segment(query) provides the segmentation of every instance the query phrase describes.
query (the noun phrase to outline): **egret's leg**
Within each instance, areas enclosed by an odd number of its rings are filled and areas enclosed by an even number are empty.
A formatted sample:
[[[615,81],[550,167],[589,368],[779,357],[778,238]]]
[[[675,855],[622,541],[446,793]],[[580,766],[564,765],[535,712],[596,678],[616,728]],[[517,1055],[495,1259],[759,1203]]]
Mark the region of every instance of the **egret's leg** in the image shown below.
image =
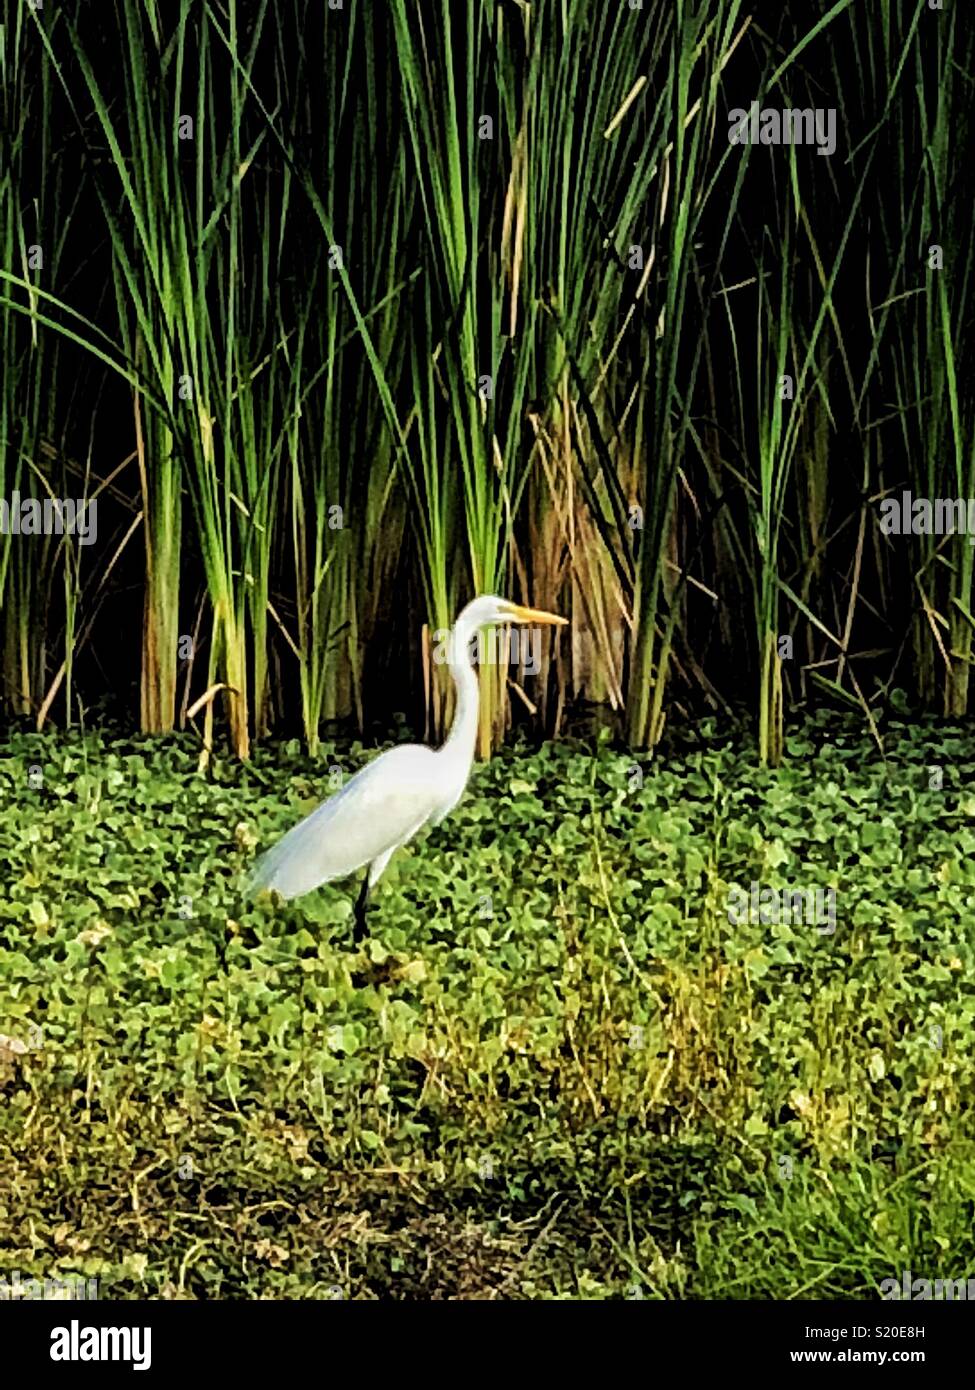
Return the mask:
[[[370,875],[367,869],[355,906],[353,940],[358,944],[368,933],[366,912],[370,885]]]
[[[355,910],[355,918],[354,941],[359,942],[367,933],[366,909],[369,892],[384,870],[396,846],[385,851],[372,861],[364,878]]]

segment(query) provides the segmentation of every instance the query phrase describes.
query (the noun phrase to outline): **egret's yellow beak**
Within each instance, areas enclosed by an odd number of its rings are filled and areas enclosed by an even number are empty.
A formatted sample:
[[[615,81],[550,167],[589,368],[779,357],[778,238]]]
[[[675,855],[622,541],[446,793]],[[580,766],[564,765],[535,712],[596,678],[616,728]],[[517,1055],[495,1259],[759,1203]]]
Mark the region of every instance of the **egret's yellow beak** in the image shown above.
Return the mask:
[[[547,625],[566,625],[569,621],[565,618],[542,610],[511,604],[508,619],[515,622],[524,623],[533,623]]]

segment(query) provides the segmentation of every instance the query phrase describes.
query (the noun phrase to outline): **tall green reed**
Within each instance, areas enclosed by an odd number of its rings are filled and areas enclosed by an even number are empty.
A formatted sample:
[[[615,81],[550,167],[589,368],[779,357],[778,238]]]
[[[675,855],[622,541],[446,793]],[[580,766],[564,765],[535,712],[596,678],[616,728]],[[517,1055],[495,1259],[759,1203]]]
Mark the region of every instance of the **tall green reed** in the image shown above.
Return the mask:
[[[975,491],[972,394],[965,369],[971,276],[961,179],[973,41],[953,15],[932,32],[924,6],[785,5],[770,30],[738,3],[608,6],[585,0],[529,7],[478,1],[326,11],[306,0],[280,6],[117,0],[96,18],[76,3],[27,44],[23,12],[4,0],[6,89],[15,95],[0,140],[0,240],[3,244],[0,413],[6,486],[36,469],[52,488],[69,450],[43,451],[63,408],[52,384],[56,337],[89,347],[92,373],[121,375],[132,392],[133,490],[142,506],[146,604],[141,701],[144,728],[173,726],[180,638],[194,626],[187,580],[203,574],[205,643],[189,662],[184,705],[205,709],[203,743],[210,748],[221,696],[237,753],[297,708],[309,747],[335,719],[366,724],[393,639],[412,652],[422,623],[441,629],[475,589],[495,589],[573,614],[572,645],[550,647],[534,688],[506,669],[482,669],[481,753],[498,742],[511,716],[511,693],[552,732],[576,694],[617,708],[633,746],[654,746],[693,684],[710,707],[728,709],[739,677],[755,689],[761,757],[781,756],[786,699],[798,686],[869,709],[853,638],[879,622],[895,632],[909,553],[876,533],[872,506],[905,480],[919,496],[965,496]],[[78,179],[102,209],[95,241],[114,290],[114,313],[91,323],[23,264],[35,212],[23,197],[26,149],[56,163],[59,135],[49,121],[55,76],[89,150]],[[89,627],[77,608],[83,577],[68,547],[37,547],[32,571],[0,535],[4,686],[26,707],[46,711]],[[920,538],[911,575],[913,663],[922,698],[956,714],[968,707],[974,557],[965,537]],[[833,160],[728,146],[727,109],[755,98],[782,105],[840,104],[850,136]],[[62,672],[52,680],[47,618],[53,581],[65,580]],[[807,662],[794,682],[776,647],[783,631],[802,638]],[[854,485],[832,458],[844,429],[862,456]],[[434,729],[449,716],[449,683],[434,681]],[[754,611],[754,643],[741,643],[741,605]],[[865,283],[869,300],[851,313],[851,288]],[[944,249],[944,271],[925,265],[932,244]],[[784,375],[794,377],[794,399],[776,398]],[[41,220],[65,225],[53,202]]]
[[[0,497],[13,508],[16,499],[87,501],[90,480],[83,468],[68,472],[62,436],[82,397],[75,363],[73,379],[62,368],[64,341],[46,315],[58,305],[57,290],[71,278],[75,240],[72,226],[77,200],[58,135],[52,64],[41,40],[41,16],[9,0],[3,0],[0,9],[0,300],[4,311],[0,321]],[[72,722],[72,676],[82,575],[79,542],[73,536],[0,532],[0,608],[4,621],[0,649],[0,705],[42,723],[61,685],[66,684],[65,719]],[[51,681],[53,663],[59,663],[58,675]]]

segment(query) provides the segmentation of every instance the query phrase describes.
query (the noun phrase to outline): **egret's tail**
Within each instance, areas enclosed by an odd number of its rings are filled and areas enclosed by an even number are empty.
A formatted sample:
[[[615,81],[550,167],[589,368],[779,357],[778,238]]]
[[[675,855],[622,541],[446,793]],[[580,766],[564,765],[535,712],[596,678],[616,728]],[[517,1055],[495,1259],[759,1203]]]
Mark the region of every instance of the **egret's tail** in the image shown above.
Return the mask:
[[[368,862],[369,855],[361,856],[353,850],[344,854],[333,833],[335,816],[344,802],[350,783],[304,818],[259,858],[251,870],[245,888],[246,896],[253,896],[263,889],[276,891],[286,900],[300,896],[335,878],[343,877]]]
[[[276,891],[285,901],[303,895],[327,880],[330,874],[320,872],[315,851],[320,845],[320,833],[316,825],[312,825],[314,812],[287,833],[258,859],[252,868],[245,884],[245,896],[253,897],[262,890]]]

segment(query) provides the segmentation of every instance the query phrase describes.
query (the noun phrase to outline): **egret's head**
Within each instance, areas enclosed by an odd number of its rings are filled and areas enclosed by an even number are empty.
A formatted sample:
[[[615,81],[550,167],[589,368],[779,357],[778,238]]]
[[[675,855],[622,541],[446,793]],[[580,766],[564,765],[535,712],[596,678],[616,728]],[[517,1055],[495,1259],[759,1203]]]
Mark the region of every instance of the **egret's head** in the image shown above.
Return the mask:
[[[475,599],[463,609],[458,619],[458,625],[472,632],[486,625],[510,623],[549,625],[566,625],[567,619],[542,610],[522,606],[493,595],[484,595]]]

